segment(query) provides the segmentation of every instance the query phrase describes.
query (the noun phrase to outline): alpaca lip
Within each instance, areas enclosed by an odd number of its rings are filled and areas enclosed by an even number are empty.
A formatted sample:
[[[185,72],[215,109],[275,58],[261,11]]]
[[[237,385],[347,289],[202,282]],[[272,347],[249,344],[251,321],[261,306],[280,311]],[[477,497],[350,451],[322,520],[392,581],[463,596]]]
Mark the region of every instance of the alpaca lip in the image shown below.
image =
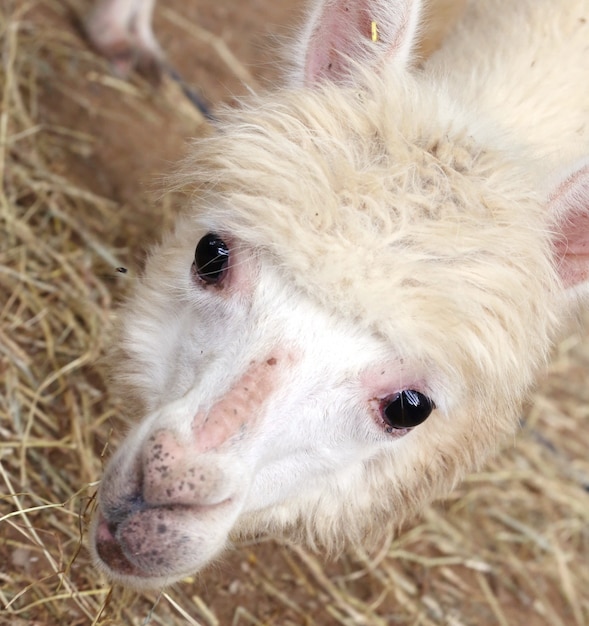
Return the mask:
[[[120,543],[116,539],[111,531],[108,523],[101,513],[96,527],[95,540],[96,553],[108,568],[120,574],[132,576],[138,576],[145,577],[149,575],[140,571],[131,563],[125,554]]]
[[[97,555],[106,567],[118,576],[127,576],[147,579],[159,575],[158,568],[165,567],[165,555],[168,545],[164,538],[158,543],[159,536],[165,535],[161,530],[167,528],[166,522],[161,521],[153,528],[146,527],[145,521],[163,516],[169,518],[173,511],[160,511],[156,509],[150,509],[131,515],[117,525],[111,525],[101,513],[96,528],[94,541]]]
[[[117,522],[110,522],[103,513],[99,511],[93,534],[95,555],[110,575],[132,585],[143,587],[151,581],[162,581],[188,574],[199,566],[202,556],[218,552],[217,544],[199,533],[198,526],[213,526],[220,530],[221,541],[218,546],[223,546],[238,507],[234,498],[228,498],[214,506],[206,507],[166,506],[147,507],[134,512]],[[223,528],[224,521],[228,521],[228,528]]]

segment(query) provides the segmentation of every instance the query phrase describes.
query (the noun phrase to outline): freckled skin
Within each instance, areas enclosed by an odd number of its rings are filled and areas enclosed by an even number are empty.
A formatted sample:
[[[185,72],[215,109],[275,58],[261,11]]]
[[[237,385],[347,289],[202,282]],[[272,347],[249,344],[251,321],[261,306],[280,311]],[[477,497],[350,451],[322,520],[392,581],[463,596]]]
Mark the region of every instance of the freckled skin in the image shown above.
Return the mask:
[[[143,497],[147,505],[152,506],[170,505],[203,506],[215,504],[225,496],[222,492],[219,496],[219,490],[222,486],[222,477],[214,466],[208,467],[205,460],[195,456],[193,450],[179,444],[173,433],[161,430],[151,438],[153,443],[144,450],[143,477]],[[162,463],[164,456],[166,461]]]

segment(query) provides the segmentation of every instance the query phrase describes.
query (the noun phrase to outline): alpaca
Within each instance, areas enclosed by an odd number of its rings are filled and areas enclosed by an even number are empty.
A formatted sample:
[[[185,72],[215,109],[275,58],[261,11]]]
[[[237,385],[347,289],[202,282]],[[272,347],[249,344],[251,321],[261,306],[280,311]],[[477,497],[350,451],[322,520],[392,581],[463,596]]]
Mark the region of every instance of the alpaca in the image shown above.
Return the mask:
[[[173,230],[149,256],[144,272],[122,310],[117,375],[142,416],[108,463],[99,490],[90,543],[98,565],[113,579],[141,589],[169,584],[206,566],[236,538],[270,533],[335,551],[348,542],[369,542],[398,527],[484,462],[517,428],[522,405],[566,323],[588,299],[589,258],[589,0],[483,0],[474,3],[439,51],[418,68],[412,51],[423,18],[420,0],[317,0],[301,33],[288,88],[249,97],[238,108],[221,113],[216,134],[198,141],[177,176],[175,184],[193,189],[192,200]]]
[[[116,72],[125,76],[132,67],[136,66],[148,73],[159,74],[164,64],[164,56],[152,28],[152,19],[155,0],[99,0],[84,25],[89,39],[96,49],[99,52],[111,61]]]

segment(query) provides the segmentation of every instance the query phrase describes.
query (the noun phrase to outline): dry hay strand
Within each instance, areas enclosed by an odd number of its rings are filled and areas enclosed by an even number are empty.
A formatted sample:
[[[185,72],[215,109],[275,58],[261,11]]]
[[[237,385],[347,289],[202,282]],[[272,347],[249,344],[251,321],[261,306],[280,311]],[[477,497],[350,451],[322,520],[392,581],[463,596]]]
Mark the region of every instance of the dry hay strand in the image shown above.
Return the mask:
[[[129,83],[112,77],[106,65],[86,48],[73,24],[71,9],[57,0],[23,2],[15,0],[0,4],[0,37],[2,46],[0,136],[0,439],[0,623],[39,625],[76,624],[331,625],[381,626],[392,624],[469,626],[525,624],[529,626],[582,626],[589,622],[589,391],[586,384],[589,356],[586,324],[558,347],[552,367],[529,404],[519,436],[482,472],[467,479],[445,502],[433,507],[397,538],[383,538],[382,549],[370,556],[358,547],[331,561],[297,547],[280,546],[272,542],[240,546],[202,574],[161,593],[141,594],[110,586],[93,567],[83,543],[107,446],[123,435],[120,405],[106,392],[106,367],[101,361],[109,341],[116,303],[133,274],[117,274],[116,266],[139,264],[132,246],[143,245],[173,218],[176,198],[164,198],[155,208],[148,193],[133,181],[137,143],[120,140],[121,129],[165,126],[176,142],[199,130],[198,121],[177,111],[172,103],[136,76]],[[163,135],[155,132],[151,142],[165,150]]]

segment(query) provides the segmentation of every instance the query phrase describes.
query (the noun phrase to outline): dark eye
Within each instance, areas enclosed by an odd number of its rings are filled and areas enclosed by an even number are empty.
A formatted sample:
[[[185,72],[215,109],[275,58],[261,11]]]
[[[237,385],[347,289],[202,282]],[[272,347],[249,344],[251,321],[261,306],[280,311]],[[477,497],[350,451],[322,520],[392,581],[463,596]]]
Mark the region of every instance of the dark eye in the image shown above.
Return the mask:
[[[435,407],[433,401],[423,394],[414,390],[404,390],[381,401],[380,407],[381,417],[387,425],[387,430],[398,429],[406,429],[415,427],[425,421]]]
[[[223,278],[227,269],[229,260],[229,249],[226,243],[217,235],[213,233],[207,233],[198,243],[195,250],[194,265],[198,277],[207,284],[218,284]]]

